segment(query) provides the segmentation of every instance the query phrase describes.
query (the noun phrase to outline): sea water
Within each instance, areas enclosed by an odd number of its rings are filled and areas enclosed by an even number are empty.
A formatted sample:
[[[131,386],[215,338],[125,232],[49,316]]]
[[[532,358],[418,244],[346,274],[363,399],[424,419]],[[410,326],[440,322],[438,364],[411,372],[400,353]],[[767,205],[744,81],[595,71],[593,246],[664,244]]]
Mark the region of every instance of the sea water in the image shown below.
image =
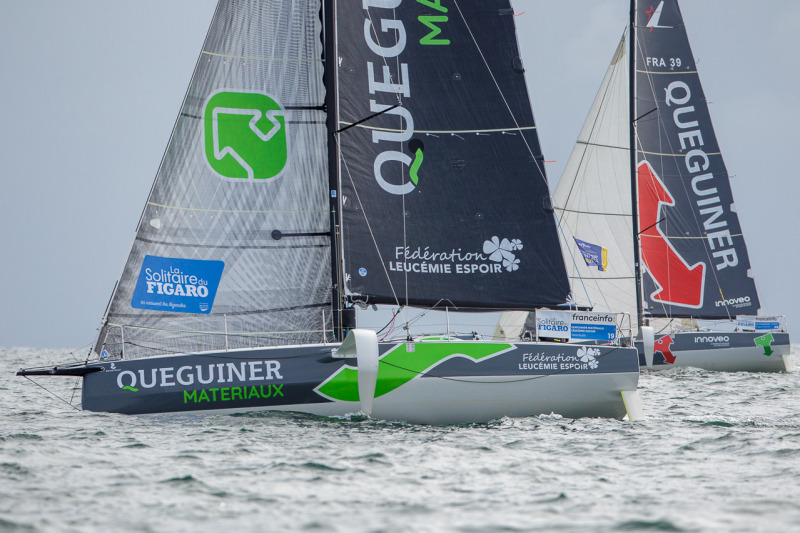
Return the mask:
[[[0,348],[0,531],[174,532],[325,531],[460,531],[799,531],[800,523],[800,371],[779,374],[719,373],[688,369],[642,375],[639,389],[648,419],[638,423],[601,419],[568,419],[552,415],[457,426],[425,426],[364,418],[330,419],[295,414],[267,413],[232,416],[129,416],[78,411],[66,402],[79,400],[76,378],[33,378],[49,391],[13,374],[19,367],[64,362],[63,353],[19,348]]]

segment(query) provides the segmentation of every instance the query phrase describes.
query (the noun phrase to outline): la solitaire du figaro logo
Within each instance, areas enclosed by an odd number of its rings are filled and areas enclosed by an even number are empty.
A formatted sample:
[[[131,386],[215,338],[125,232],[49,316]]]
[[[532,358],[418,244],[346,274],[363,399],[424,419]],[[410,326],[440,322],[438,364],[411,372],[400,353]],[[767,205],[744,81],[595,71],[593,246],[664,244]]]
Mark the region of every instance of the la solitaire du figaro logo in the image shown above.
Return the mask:
[[[285,111],[277,100],[263,93],[221,90],[210,96],[204,108],[204,143],[206,160],[210,168],[221,177],[239,180],[264,180],[277,177],[286,169],[288,158]]]

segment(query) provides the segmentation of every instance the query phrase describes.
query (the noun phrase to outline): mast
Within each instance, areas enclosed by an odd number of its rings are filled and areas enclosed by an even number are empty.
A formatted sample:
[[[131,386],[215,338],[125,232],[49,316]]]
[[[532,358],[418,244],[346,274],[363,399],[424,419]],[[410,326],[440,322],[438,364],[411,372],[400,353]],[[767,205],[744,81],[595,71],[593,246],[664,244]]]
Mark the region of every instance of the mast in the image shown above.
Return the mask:
[[[637,50],[636,17],[636,0],[631,0],[630,8],[629,39],[630,44],[629,63],[629,109],[630,131],[630,168],[631,190],[632,227],[634,268],[636,297],[637,319],[638,328],[643,327],[642,284],[640,257],[638,210],[637,165],[636,130],[636,87],[635,83],[636,75],[635,67]]]
[[[336,19],[335,0],[323,0],[324,47],[323,53],[326,94],[325,104],[327,113],[326,120],[326,127],[329,135],[328,142],[329,211],[330,215],[331,261],[331,301],[334,341],[343,341],[342,313],[344,292],[340,246],[340,235],[339,206],[340,202],[338,140],[335,133],[338,127],[337,86]]]

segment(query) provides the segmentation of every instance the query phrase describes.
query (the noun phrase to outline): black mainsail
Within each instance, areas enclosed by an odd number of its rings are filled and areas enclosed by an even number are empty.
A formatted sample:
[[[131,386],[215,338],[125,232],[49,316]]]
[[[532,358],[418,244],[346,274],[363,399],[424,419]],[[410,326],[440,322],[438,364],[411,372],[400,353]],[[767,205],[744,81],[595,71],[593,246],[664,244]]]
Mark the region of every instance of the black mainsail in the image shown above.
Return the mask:
[[[513,15],[509,2],[362,0],[338,3],[337,20],[340,129],[377,113],[382,114],[339,133],[344,262],[348,298],[373,303],[456,306],[463,308],[528,308],[565,303],[569,289],[558,240],[539,143],[516,39]]]

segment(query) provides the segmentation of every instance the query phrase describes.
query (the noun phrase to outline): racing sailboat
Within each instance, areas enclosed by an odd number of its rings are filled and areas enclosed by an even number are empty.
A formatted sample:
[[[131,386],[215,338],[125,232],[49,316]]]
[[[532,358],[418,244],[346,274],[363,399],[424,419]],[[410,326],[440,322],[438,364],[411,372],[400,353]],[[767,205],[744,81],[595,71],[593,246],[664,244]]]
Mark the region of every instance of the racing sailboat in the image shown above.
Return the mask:
[[[783,371],[793,369],[784,316],[759,316],[760,303],[726,171],[677,0],[636,0],[631,3],[630,40],[634,53],[627,55],[623,36],[553,196],[560,227],[568,236],[565,257],[576,304],[598,310],[623,309],[637,317],[635,325],[652,324],[655,330],[653,358],[642,359],[642,366],[658,369],[687,366],[724,371]]]
[[[640,417],[637,391],[639,364],[636,348],[614,345],[591,348],[552,342],[500,342],[457,338],[449,334],[422,338],[409,328],[400,339],[379,339],[375,331],[356,327],[356,309],[380,304],[489,311],[559,306],[566,301],[569,289],[509,2],[393,0],[336,1],[220,0],[168,145],[137,228],[136,237],[103,318],[98,337],[85,363],[21,370],[19,375],[81,375],[83,410],[122,413],[292,411],[335,417],[359,411],[378,418],[424,423],[461,423],[554,412],[569,417]]]

